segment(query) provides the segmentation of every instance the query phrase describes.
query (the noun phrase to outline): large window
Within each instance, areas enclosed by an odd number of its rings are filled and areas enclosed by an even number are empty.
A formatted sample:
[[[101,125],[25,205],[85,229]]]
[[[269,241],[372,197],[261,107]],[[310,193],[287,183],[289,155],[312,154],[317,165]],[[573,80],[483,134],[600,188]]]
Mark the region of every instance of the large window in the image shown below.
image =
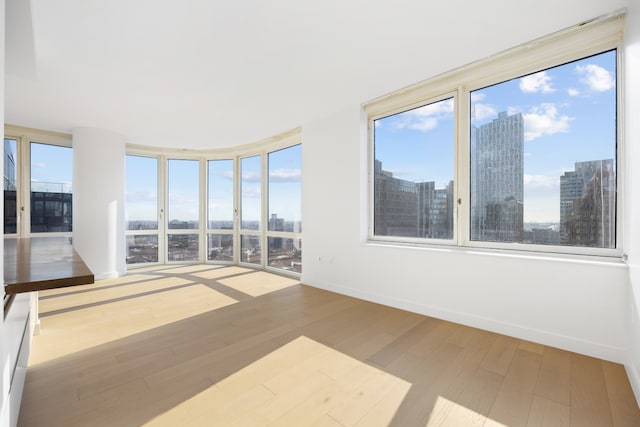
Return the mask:
[[[261,264],[262,262],[261,228],[262,206],[261,188],[262,182],[261,166],[262,156],[257,156],[247,157],[240,159],[240,171],[241,175],[240,188],[241,195],[240,216],[241,230],[240,243],[240,261],[246,263]]]
[[[168,159],[168,172],[167,213],[166,217],[167,223],[167,261],[191,262],[199,261],[199,219],[200,215],[199,190],[199,168],[200,164],[199,160]]]
[[[301,202],[302,148],[299,128],[250,146],[241,147],[238,153],[230,153],[228,149],[220,152],[176,151],[158,152],[150,148],[132,147],[126,158],[126,223],[127,265],[134,268],[152,263],[192,263],[241,264],[298,275],[302,270],[302,227]]]
[[[208,160],[208,191],[207,246],[207,261],[233,261],[234,257],[233,244],[234,237],[233,233],[234,229],[234,160]]]
[[[128,265],[155,263],[159,262],[158,195],[158,158],[128,155],[126,159],[126,240],[126,261]]]
[[[17,234],[17,194],[18,177],[17,173],[18,169],[17,143],[17,139],[4,139],[4,234]]]
[[[616,199],[616,50],[585,58],[480,89],[471,92],[471,240],[482,241],[616,248]]]
[[[437,243],[464,246],[594,255],[620,256],[617,189],[619,173],[618,100],[619,79],[617,50],[622,30],[622,17],[615,17],[547,38],[481,62],[457,70],[367,105],[371,143],[370,183],[371,205],[370,239],[384,241]]]
[[[379,236],[388,236],[437,239],[453,239],[454,199],[453,189],[454,173],[454,98],[448,98],[375,120],[374,199],[375,211],[374,233]]]
[[[268,265],[275,268],[294,271],[300,273],[302,266],[302,244],[301,233],[302,229],[301,206],[301,144],[268,153]]]
[[[72,175],[73,165],[71,148],[67,147],[31,142],[30,147],[31,166],[30,170],[31,182],[31,233],[72,232]]]

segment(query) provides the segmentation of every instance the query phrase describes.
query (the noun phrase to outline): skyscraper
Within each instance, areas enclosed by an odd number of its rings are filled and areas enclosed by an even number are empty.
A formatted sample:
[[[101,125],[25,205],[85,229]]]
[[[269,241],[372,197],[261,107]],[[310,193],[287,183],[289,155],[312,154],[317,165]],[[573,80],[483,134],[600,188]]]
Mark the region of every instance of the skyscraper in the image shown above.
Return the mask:
[[[493,121],[471,130],[471,240],[477,240],[503,242],[520,242],[523,238],[523,217],[524,121],[521,113],[510,115],[502,111]]]
[[[567,171],[560,178],[560,243],[581,246],[611,248],[615,247],[615,195],[616,181],[613,159],[577,162],[576,161],[574,171]]]

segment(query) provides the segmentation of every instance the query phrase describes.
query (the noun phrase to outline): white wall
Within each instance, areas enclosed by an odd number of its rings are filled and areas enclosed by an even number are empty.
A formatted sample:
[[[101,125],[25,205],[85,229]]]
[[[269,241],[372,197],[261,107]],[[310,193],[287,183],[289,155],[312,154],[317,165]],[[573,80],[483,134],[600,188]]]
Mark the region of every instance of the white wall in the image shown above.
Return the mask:
[[[640,397],[640,317],[638,311],[640,304],[640,170],[638,166],[640,159],[640,100],[640,82],[638,78],[640,74],[640,2],[631,2],[628,9],[627,22],[625,58],[626,90],[625,103],[627,163],[626,164],[629,175],[625,193],[627,202],[627,227],[629,231],[627,235],[626,250],[629,256],[630,278],[631,285],[629,291],[629,328],[628,332],[629,352],[629,359],[627,363],[627,370],[637,397]]]
[[[640,73],[640,6],[637,1],[629,4],[624,54],[626,77],[624,99],[626,149],[624,248],[629,255],[629,265],[617,260],[609,262],[592,262],[545,257],[501,254],[461,249],[431,249],[366,243],[368,212],[366,119],[360,105],[364,100],[355,100],[352,106],[303,126],[303,195],[305,263],[303,277],[304,283],[385,304],[625,364],[636,395],[640,399],[640,170],[640,81],[636,78]]]
[[[95,280],[119,276],[125,274],[124,208],[125,152],[125,140],[123,136],[106,130],[82,127],[73,129],[73,246],[97,279]]]
[[[355,105],[322,120],[303,126],[303,195],[305,263],[303,277],[304,283],[393,306],[619,362],[626,361],[628,276],[624,263],[593,263],[538,257],[493,254],[461,249],[432,249],[401,247],[365,243],[367,221],[366,142],[362,125],[364,118],[359,106]]]

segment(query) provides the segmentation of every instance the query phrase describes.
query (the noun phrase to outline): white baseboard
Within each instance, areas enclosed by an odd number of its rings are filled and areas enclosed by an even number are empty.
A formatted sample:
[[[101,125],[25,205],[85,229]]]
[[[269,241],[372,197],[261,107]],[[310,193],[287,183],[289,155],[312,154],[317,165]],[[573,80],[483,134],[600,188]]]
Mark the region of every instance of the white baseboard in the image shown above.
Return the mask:
[[[495,319],[440,308],[416,302],[399,299],[335,285],[330,283],[316,281],[313,283],[303,282],[307,285],[361,299],[412,312],[509,336],[601,359],[626,365],[628,353],[625,349],[601,344],[564,335],[500,321]]]

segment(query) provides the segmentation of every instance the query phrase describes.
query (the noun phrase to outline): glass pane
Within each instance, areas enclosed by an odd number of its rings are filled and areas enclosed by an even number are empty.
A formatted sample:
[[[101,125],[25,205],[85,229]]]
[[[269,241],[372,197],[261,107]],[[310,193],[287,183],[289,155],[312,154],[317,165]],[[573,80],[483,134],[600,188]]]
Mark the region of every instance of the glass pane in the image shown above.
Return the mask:
[[[198,234],[168,234],[168,261],[199,261],[199,238]]]
[[[126,235],[126,242],[127,246],[126,263],[131,264],[154,263],[158,262],[158,235]]]
[[[454,99],[451,98],[379,119],[374,121],[374,149],[375,153],[374,174],[374,234],[378,236],[389,236],[446,239],[453,239],[454,197],[453,187],[454,164]]]
[[[197,229],[199,226],[199,160],[180,160],[172,159],[168,161],[168,208],[167,217],[169,229]]]
[[[32,142],[30,145],[31,157],[31,232],[72,232],[72,148]]]
[[[615,248],[616,184],[616,51],[610,51],[471,92],[471,239],[478,241],[511,242],[536,244]]]
[[[126,155],[126,230],[158,230],[158,196],[157,192],[158,186],[158,159],[154,158]]]
[[[268,154],[268,170],[269,220],[268,231],[278,231],[301,232],[301,171],[301,145],[297,145]]]
[[[261,206],[261,155],[241,159],[241,228],[245,230],[260,230]]]
[[[241,235],[241,262],[247,263],[260,264],[261,262],[261,256],[260,237],[252,235]]]
[[[295,272],[300,273],[302,272],[302,256],[301,239],[273,237],[268,237],[269,254],[268,265],[272,267]]]
[[[4,234],[13,234],[17,233],[17,201],[16,197],[17,191],[17,141],[13,139],[4,139]]]
[[[233,218],[234,210],[233,193],[234,183],[233,160],[212,160],[208,162],[208,223],[207,227],[210,229],[233,229]]]
[[[208,234],[207,239],[207,259],[210,261],[233,261],[233,234]]]

